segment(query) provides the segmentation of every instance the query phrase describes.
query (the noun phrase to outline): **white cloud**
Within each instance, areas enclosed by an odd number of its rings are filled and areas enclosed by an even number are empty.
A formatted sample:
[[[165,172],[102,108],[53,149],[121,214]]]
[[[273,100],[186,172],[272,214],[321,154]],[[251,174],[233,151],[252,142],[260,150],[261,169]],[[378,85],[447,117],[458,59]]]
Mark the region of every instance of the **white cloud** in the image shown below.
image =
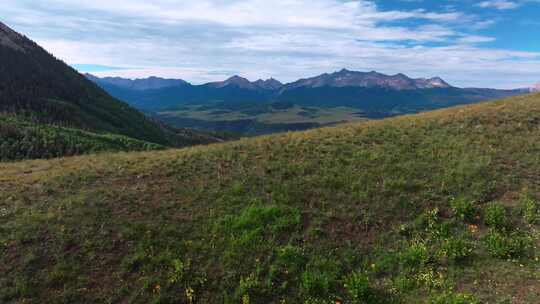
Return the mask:
[[[520,6],[519,5],[518,3],[514,1],[504,0],[490,0],[488,1],[483,1],[476,5],[479,7],[486,8],[494,8],[500,10],[505,10],[514,9]]]
[[[463,32],[464,28],[480,29],[492,25],[494,21],[484,21],[456,10],[430,11],[424,9],[383,11],[372,1],[312,0],[308,1],[294,0],[269,1],[265,0],[157,0],[152,2],[140,0],[80,0],[11,0],[3,4],[1,16],[6,22],[35,40],[60,58],[71,64],[94,64],[127,68],[100,74],[135,77],[156,76],[183,78],[198,83],[222,79],[233,74],[240,74],[252,79],[272,76],[284,81],[344,68],[363,70],[377,70],[388,73],[404,72],[414,77],[440,75],[457,85],[472,86],[507,87],[519,83],[536,82],[540,76],[540,58],[538,53],[483,49],[476,44],[493,41],[494,38]]]
[[[480,20],[482,21],[478,21],[472,24],[471,29],[476,30],[482,30],[490,27],[496,24],[496,21],[494,20]]]
[[[467,36],[457,39],[457,42],[465,44],[474,44],[481,43],[492,42],[496,40],[497,39],[493,37],[481,36],[469,35],[471,36]]]

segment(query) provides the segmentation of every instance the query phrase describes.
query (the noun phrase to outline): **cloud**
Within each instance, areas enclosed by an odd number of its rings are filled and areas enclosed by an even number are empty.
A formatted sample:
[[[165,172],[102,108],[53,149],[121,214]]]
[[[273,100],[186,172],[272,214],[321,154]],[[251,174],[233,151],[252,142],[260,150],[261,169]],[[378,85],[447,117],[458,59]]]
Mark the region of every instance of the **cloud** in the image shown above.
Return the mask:
[[[465,44],[474,44],[481,43],[492,42],[496,40],[496,38],[492,37],[482,36],[478,36],[470,35],[472,36],[467,36],[457,39],[457,42]]]
[[[129,69],[131,68],[124,68],[120,67],[108,66],[92,64],[72,64],[71,66],[81,72],[86,73],[104,72],[120,70]]]
[[[480,20],[482,21],[478,21],[472,24],[471,29],[476,30],[481,30],[486,29],[496,24],[496,21],[494,20]]]
[[[476,5],[479,7],[486,8],[494,8],[500,10],[508,10],[517,8],[519,5],[518,3],[514,1],[504,0],[491,0],[487,1],[483,1]]]
[[[540,58],[538,53],[481,48],[477,46],[495,39],[473,32],[493,25],[495,21],[486,20],[455,9],[447,9],[436,11],[424,9],[402,10],[395,9],[383,10],[374,1],[360,0],[312,0],[308,1],[292,0],[269,1],[265,0],[157,0],[153,1],[133,0],[95,0],[91,1],[45,0],[13,0],[2,7],[2,18],[10,25],[34,39],[58,57],[72,64],[89,64],[115,68],[95,72],[100,75],[114,75],[132,77],[158,76],[181,78],[198,83],[223,79],[233,74],[240,74],[252,79],[272,77],[285,81],[339,69],[344,67],[361,70],[376,70],[388,73],[403,72],[415,77],[439,75],[460,86],[511,86],[518,83],[534,83],[539,79]]]

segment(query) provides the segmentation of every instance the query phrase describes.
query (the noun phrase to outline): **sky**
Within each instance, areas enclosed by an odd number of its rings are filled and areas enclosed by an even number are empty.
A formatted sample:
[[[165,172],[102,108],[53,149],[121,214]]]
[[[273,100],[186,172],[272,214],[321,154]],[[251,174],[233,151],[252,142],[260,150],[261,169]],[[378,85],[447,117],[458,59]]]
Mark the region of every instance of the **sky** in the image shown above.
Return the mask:
[[[388,74],[404,73],[412,77],[426,77],[439,76],[454,85],[465,87],[522,88],[540,82],[540,0],[288,0],[78,0],[1,0],[0,21],[31,38],[57,57],[81,71],[103,76],[118,76],[132,78],[155,76],[183,79],[197,84],[225,79],[233,75],[241,75],[251,80],[273,78],[287,82],[345,68],[360,71],[376,71]]]

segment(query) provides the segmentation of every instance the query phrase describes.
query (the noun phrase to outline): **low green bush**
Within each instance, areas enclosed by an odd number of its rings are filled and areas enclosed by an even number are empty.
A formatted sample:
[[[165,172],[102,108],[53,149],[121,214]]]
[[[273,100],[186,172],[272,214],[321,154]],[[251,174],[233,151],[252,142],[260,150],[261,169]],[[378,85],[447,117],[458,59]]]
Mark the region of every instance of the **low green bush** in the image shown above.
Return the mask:
[[[492,230],[484,238],[484,242],[488,250],[494,257],[505,258],[517,258],[526,256],[533,247],[533,239],[529,234],[522,232],[514,232],[507,235],[498,231]]]
[[[459,262],[463,261],[472,255],[474,248],[474,244],[465,238],[463,237],[459,237],[455,238],[450,238],[443,240],[438,253],[440,257],[447,259],[453,262]]]
[[[287,245],[282,247],[277,250],[276,264],[282,267],[286,267],[288,273],[297,273],[301,269],[302,269],[307,261],[304,251],[301,247],[297,247],[292,245]]]
[[[475,207],[473,202],[464,198],[452,198],[450,202],[451,207],[453,212],[456,217],[464,221],[470,222],[474,221],[477,211]]]
[[[430,304],[480,304],[481,302],[473,296],[469,294],[462,293],[448,292],[444,292],[443,294],[439,295],[433,296],[429,301]]]
[[[484,212],[485,224],[490,227],[496,229],[500,230],[504,230],[510,225],[506,210],[503,206],[498,203],[489,203]]]
[[[332,290],[339,286],[340,268],[333,257],[326,257],[318,256],[313,258],[308,264],[301,277],[301,288],[303,296],[320,299],[329,298]]]
[[[327,273],[319,271],[313,270],[307,270],[302,275],[302,279],[301,286],[304,294],[314,296],[323,296],[327,295],[331,288],[331,283],[332,279]]]
[[[437,238],[442,237],[448,236],[450,232],[451,226],[441,220],[440,211],[437,207],[433,209],[424,211],[422,214],[415,219],[412,229],[425,232],[429,237]]]
[[[416,268],[421,267],[427,263],[430,258],[427,246],[423,240],[415,239],[411,243],[407,249],[402,253],[400,259],[404,267],[411,268]]]
[[[523,202],[523,217],[527,223],[531,224],[535,224],[540,223],[540,204],[536,201],[533,199],[529,197],[527,197]]]
[[[372,291],[370,287],[369,277],[365,273],[359,272],[354,272],[345,279],[344,286],[348,293],[351,299],[352,303],[369,303],[372,297]]]
[[[265,287],[260,281],[256,274],[253,273],[248,276],[241,278],[239,284],[237,291],[238,297],[242,299],[243,302],[245,302],[245,299],[249,299],[255,294],[260,293],[264,291]]]

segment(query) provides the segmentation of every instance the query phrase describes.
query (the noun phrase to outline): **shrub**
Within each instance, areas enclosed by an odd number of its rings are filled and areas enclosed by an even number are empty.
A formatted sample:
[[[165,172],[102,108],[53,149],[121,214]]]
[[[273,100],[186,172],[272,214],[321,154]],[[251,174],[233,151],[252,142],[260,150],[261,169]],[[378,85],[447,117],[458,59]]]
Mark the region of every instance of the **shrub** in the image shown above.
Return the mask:
[[[415,221],[414,225],[416,229],[421,229],[425,231],[429,235],[435,237],[439,237],[448,234],[448,227],[443,224],[439,216],[440,210],[437,208],[433,209],[424,211]]]
[[[440,272],[437,271],[432,268],[427,267],[418,273],[417,273],[415,277],[417,285],[418,284],[420,284],[430,289],[430,290],[435,289],[439,289],[443,287],[445,283],[444,275]]]
[[[245,208],[239,216],[227,219],[226,222],[227,228],[233,232],[263,230],[267,230],[273,234],[279,234],[299,224],[301,219],[300,212],[294,209],[276,206],[264,206],[260,204],[255,204]]]
[[[242,298],[243,300],[247,295],[248,299],[252,294],[256,294],[262,290],[264,288],[258,278],[258,277],[253,273],[246,277],[242,277],[240,280],[238,289],[238,293]]]
[[[378,255],[376,260],[371,266],[373,273],[377,275],[387,274],[391,274],[397,272],[401,261],[403,253],[397,252],[388,251],[384,251]]]
[[[332,303],[327,300],[328,299],[324,299],[313,297],[309,297],[305,299],[303,304],[327,304]],[[284,301],[283,303],[285,303]]]
[[[509,235],[506,235],[500,232],[496,231],[490,231],[490,233],[484,238],[484,242],[488,250],[493,256],[501,258],[515,258],[525,256],[529,252],[533,245],[533,240],[531,236],[525,233],[519,232],[514,232]]]
[[[302,289],[304,294],[314,296],[326,296],[329,292],[331,288],[331,283],[332,279],[324,272],[313,270],[307,270],[302,275]]]
[[[453,198],[450,203],[453,212],[454,212],[455,216],[462,220],[469,222],[475,221],[474,220],[475,216],[477,212],[477,211],[473,203],[473,202],[463,198]]]
[[[426,211],[425,215],[426,219],[427,228],[431,231],[436,230],[438,226],[439,222],[439,210],[438,208],[434,208],[436,209]]]
[[[486,225],[493,228],[500,230],[506,229],[509,225],[509,221],[506,210],[503,206],[497,203],[491,203],[486,207],[484,216]]]
[[[402,273],[397,276],[394,280],[393,285],[396,289],[398,292],[405,293],[410,291],[417,287],[417,281],[413,278],[407,275]]]
[[[291,245],[287,245],[282,247],[277,250],[276,264],[283,267],[286,267],[289,273],[295,273],[301,269],[306,263],[306,258],[302,248]]]
[[[234,265],[233,267],[242,267],[241,261],[246,258],[267,247],[273,247],[275,242],[288,239],[300,225],[301,219],[301,213],[296,209],[283,206],[265,205],[256,202],[241,211],[239,215],[226,217],[222,220],[218,222],[214,228],[215,232],[226,236],[225,241],[226,248],[223,253],[227,264]]]
[[[429,260],[429,255],[427,247],[423,240],[413,240],[411,244],[401,255],[401,261],[404,266],[412,268],[420,267],[426,264]]]
[[[291,245],[285,245],[287,246],[280,247],[276,249],[276,259],[270,266],[266,280],[272,283],[277,283],[279,284],[273,288],[279,288],[285,290],[289,289],[293,285],[297,284],[307,262],[307,258],[303,248]]]
[[[456,238],[449,238],[444,240],[439,251],[440,256],[449,260],[453,262],[459,262],[464,260],[470,256],[473,252],[474,248],[474,244],[463,237]]]
[[[480,304],[481,302],[473,296],[468,294],[461,293],[447,292],[446,292],[441,295],[438,295],[431,298],[429,302],[431,304]]]
[[[369,280],[368,276],[366,274],[359,272],[354,272],[346,278],[344,286],[350,296],[353,303],[368,303],[372,297],[372,291],[370,287]]]
[[[171,270],[169,276],[169,282],[173,284],[175,284],[182,281],[185,275],[186,265],[179,259],[174,259],[171,263],[172,265]]]
[[[539,222],[540,222],[540,205],[536,201],[529,197],[524,200],[523,205],[523,216],[526,222],[530,224],[535,224]]]
[[[310,261],[301,277],[301,288],[304,295],[320,299],[326,298],[330,296],[330,292],[339,284],[338,278],[339,278],[340,267],[337,263],[335,257],[325,257],[317,256]]]

